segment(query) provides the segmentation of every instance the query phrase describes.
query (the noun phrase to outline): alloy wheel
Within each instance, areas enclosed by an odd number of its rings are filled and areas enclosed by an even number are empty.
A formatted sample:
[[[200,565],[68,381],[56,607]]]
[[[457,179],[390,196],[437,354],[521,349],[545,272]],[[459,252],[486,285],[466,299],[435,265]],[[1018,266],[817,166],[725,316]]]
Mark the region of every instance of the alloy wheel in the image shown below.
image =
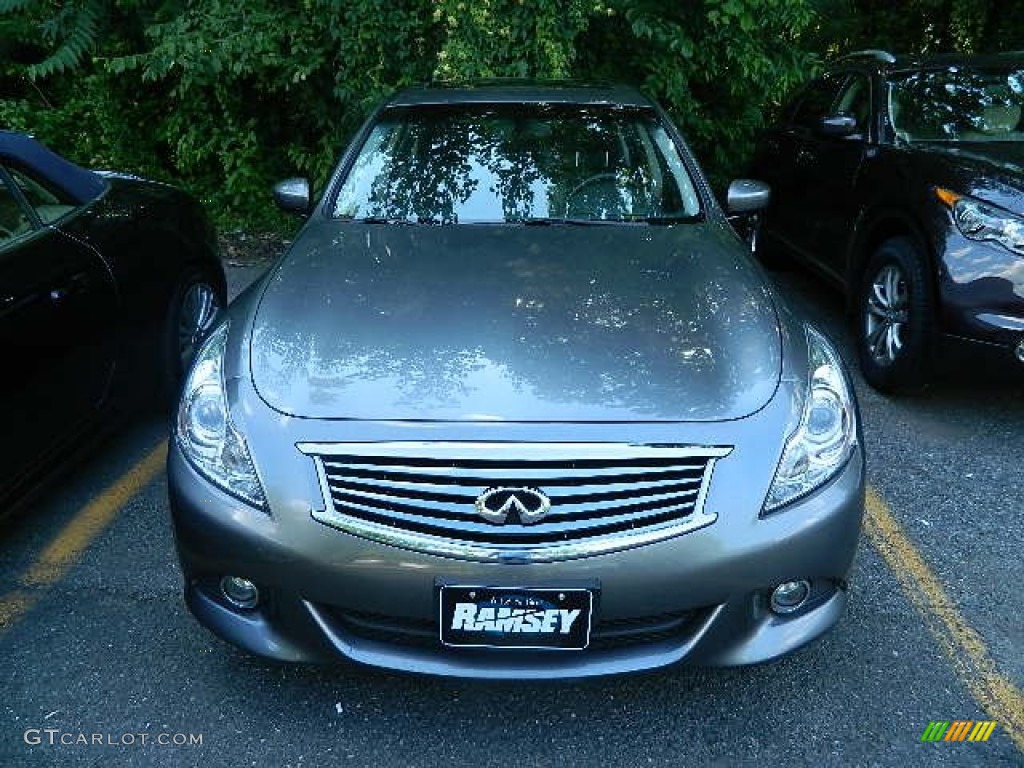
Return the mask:
[[[178,348],[182,371],[187,370],[201,343],[212,326],[221,308],[219,299],[214,288],[205,282],[197,282],[189,286],[182,299],[178,328]]]
[[[864,341],[872,358],[880,365],[891,365],[897,360],[904,348],[907,330],[909,297],[907,282],[900,268],[894,264],[888,264],[877,273],[870,286],[864,309]]]

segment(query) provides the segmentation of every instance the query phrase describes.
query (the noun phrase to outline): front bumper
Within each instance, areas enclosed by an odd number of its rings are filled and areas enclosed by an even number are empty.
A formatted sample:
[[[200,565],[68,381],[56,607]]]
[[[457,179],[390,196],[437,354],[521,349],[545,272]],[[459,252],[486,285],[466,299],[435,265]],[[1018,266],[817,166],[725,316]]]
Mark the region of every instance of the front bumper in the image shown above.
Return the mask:
[[[836,623],[846,603],[846,578],[856,550],[863,510],[864,466],[860,449],[840,473],[821,489],[766,518],[721,508],[716,524],[664,541],[623,551],[573,560],[530,563],[483,563],[432,556],[366,540],[321,524],[311,517],[276,517],[249,507],[216,489],[196,473],[172,441],[168,463],[171,508],[187,603],[196,618],[219,636],[253,653],[288,661],[306,662],[342,659],[388,669],[453,676],[522,679],[578,677],[639,671],[684,662],[712,665],[737,665],[765,661],[792,651],[824,633]],[[592,643],[586,651],[445,648],[439,640],[437,600],[441,582],[512,587],[587,586],[595,590]],[[782,616],[770,610],[769,595],[775,584],[794,579],[809,579],[815,591],[805,607]],[[237,609],[221,596],[218,584],[224,575],[241,575],[260,587],[261,603],[254,609]]]
[[[979,243],[963,237],[954,228],[948,232],[942,253],[939,274],[939,290],[944,331],[949,335],[1002,348],[1006,362],[1019,365],[1018,348],[1024,341],[1024,258],[992,243]]]

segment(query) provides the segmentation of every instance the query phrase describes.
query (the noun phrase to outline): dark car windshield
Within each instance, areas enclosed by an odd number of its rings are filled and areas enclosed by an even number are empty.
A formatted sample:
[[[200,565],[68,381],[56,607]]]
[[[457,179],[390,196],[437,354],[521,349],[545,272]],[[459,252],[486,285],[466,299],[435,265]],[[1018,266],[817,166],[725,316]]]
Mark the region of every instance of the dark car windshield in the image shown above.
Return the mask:
[[[375,221],[433,223],[534,223],[636,221],[667,223],[697,216],[701,208],[694,184],[672,139],[652,110],[586,106],[464,104],[456,106],[419,106],[388,109],[373,127],[334,199],[333,212],[337,217]]]
[[[1024,68],[983,69],[964,67],[950,67],[942,70],[926,70],[903,75],[892,81],[889,104],[890,117],[897,136],[904,141],[979,142],[1024,141]]]

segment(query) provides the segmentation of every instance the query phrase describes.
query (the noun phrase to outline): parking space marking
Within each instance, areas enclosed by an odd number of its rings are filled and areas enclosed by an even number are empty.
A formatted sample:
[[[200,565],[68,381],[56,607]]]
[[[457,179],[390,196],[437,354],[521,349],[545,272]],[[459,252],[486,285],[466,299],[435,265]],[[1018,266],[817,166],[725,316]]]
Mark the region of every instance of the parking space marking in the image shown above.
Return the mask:
[[[58,581],[76,564],[88,546],[103,532],[129,500],[139,493],[162,469],[166,460],[166,442],[161,442],[133,467],[91,501],[61,530],[18,581],[20,586],[0,599],[0,632],[10,627],[29,611],[44,590]]]
[[[885,502],[874,488],[868,487],[866,503],[865,532],[900,584],[906,596],[925,619],[927,627],[951,662],[955,672],[977,702],[1007,733],[1019,750],[1024,751],[1024,696],[1011,680],[1001,674],[977,631],[967,623],[938,579],[904,533]]]

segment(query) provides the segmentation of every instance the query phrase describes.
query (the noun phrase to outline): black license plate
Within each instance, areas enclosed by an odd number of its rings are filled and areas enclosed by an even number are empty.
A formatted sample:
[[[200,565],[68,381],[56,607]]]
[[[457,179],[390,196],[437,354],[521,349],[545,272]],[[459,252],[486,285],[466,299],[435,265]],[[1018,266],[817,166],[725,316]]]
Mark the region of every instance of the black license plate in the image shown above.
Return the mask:
[[[440,639],[446,646],[536,649],[541,648],[579,650],[586,648],[589,642],[593,596],[592,591],[581,589],[502,588],[457,586],[441,586],[440,591]]]

